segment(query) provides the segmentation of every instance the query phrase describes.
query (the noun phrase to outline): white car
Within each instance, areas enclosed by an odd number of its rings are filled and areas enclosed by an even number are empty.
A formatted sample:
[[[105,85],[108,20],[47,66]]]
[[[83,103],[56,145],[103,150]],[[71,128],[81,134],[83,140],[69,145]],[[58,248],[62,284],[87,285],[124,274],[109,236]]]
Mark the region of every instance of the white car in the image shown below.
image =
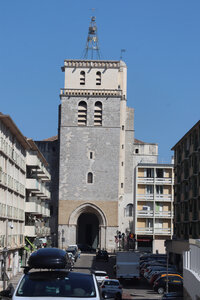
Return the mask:
[[[96,278],[98,283],[101,284],[103,280],[110,278],[109,277],[106,271],[94,271],[94,274]]]
[[[74,272],[70,272],[67,268],[68,261],[66,253],[64,250],[53,248],[43,248],[36,251],[30,256],[28,266],[24,269],[24,273],[14,292],[11,288],[0,292],[0,296],[10,298],[13,300],[53,300],[60,300],[64,299],[69,300],[76,300],[81,298],[82,300],[92,298],[91,300],[101,300],[101,297],[98,285],[94,274],[90,274]]]
[[[109,298],[113,298],[119,300],[123,299],[122,298],[122,286],[120,284],[119,280],[115,279],[105,279],[100,286],[100,288],[102,296],[108,295],[106,296]]]

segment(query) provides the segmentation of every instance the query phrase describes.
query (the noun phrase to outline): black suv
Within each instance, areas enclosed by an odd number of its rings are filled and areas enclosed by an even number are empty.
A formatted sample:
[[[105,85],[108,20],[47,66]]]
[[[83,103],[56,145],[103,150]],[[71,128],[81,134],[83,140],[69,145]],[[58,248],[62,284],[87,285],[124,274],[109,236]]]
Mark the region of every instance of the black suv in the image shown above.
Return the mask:
[[[99,250],[96,255],[96,260],[103,260],[108,261],[109,259],[108,252],[105,250]]]

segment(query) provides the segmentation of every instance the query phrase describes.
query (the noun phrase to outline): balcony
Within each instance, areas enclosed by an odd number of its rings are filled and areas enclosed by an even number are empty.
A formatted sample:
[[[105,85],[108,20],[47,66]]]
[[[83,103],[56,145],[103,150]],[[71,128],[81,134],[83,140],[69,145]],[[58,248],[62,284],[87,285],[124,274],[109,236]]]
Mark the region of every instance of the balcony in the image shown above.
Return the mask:
[[[38,178],[49,180],[51,179],[51,177],[45,166],[42,163],[36,154],[33,154],[29,153],[27,157],[27,165],[32,168],[32,172],[36,174]]]
[[[172,194],[155,194],[155,200],[157,201],[161,201],[166,202],[164,201],[169,202],[170,200],[170,203],[173,199]]]
[[[39,192],[40,190],[40,185],[37,179],[33,178],[26,178],[26,189],[27,189],[34,192]]]
[[[28,213],[30,213],[34,215],[41,214],[41,204],[37,203],[37,197],[31,197],[29,202],[26,202],[25,205],[25,211]]]
[[[158,211],[160,212],[155,212],[154,216],[155,214],[155,217],[159,217],[160,219],[160,217],[165,218],[169,218],[173,217],[173,213],[170,211]]]
[[[166,202],[170,202],[174,199],[173,198],[172,194],[155,194],[155,196],[152,192],[152,194],[137,194],[137,201],[153,201]]]
[[[155,183],[160,185],[165,184],[173,184],[174,183],[171,177],[168,177],[164,178],[155,178]]]
[[[164,235],[168,235],[172,234],[172,229],[170,228],[154,228],[154,234]]]
[[[171,235],[172,233],[172,229],[170,228],[160,228],[146,227],[142,228],[144,227],[137,227],[136,232],[138,234],[149,234],[153,235],[151,234],[164,235]]]
[[[35,225],[26,225],[25,228],[25,234],[24,232],[25,236],[30,237],[36,237],[37,233],[36,235],[36,230]]]
[[[137,201],[153,201],[154,199],[154,194],[137,194]]]
[[[153,184],[154,182],[154,178],[152,177],[138,177],[137,182],[138,180],[138,183],[142,184],[140,183],[147,184]]]
[[[153,217],[153,210],[137,210],[137,216],[140,217]]]
[[[153,234],[153,227],[137,227],[136,229],[136,233],[139,234]]]

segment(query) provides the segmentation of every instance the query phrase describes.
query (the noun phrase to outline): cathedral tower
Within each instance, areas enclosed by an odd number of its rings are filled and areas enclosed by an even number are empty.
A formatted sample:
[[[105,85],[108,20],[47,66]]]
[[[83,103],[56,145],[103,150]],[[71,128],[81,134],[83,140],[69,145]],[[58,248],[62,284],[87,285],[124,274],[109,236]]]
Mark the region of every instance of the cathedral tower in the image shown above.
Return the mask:
[[[124,193],[125,170],[126,136],[127,110],[130,110],[126,106],[126,94],[127,68],[124,62],[120,61],[86,60],[65,60],[62,70],[65,74],[65,86],[60,95],[61,100],[60,111],[60,156],[59,193],[59,230],[60,234],[59,243],[60,247],[65,247],[70,244],[78,243],[83,244],[88,244],[95,247],[110,249],[115,249],[115,235],[119,227],[118,213],[119,199]],[[131,110],[132,119],[133,117],[133,111]]]

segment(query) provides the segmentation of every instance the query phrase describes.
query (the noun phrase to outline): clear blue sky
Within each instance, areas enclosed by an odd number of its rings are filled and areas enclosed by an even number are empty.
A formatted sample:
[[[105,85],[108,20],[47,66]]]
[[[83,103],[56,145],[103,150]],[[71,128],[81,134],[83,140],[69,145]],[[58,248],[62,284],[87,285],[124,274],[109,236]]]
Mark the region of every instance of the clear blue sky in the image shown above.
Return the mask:
[[[59,96],[60,88],[64,88],[64,76],[60,68],[63,64],[64,59],[80,59],[85,47],[89,22],[94,7],[98,29],[99,42],[103,59],[119,60],[121,49],[126,49],[123,58],[128,68],[128,106],[135,108],[135,137],[148,143],[159,143],[160,162],[169,162],[173,154],[171,148],[200,118],[200,0],[194,0],[98,0],[47,0],[0,0],[0,100],[1,106],[0,111],[11,116],[16,124],[25,136],[38,140],[44,139],[57,134]]]

